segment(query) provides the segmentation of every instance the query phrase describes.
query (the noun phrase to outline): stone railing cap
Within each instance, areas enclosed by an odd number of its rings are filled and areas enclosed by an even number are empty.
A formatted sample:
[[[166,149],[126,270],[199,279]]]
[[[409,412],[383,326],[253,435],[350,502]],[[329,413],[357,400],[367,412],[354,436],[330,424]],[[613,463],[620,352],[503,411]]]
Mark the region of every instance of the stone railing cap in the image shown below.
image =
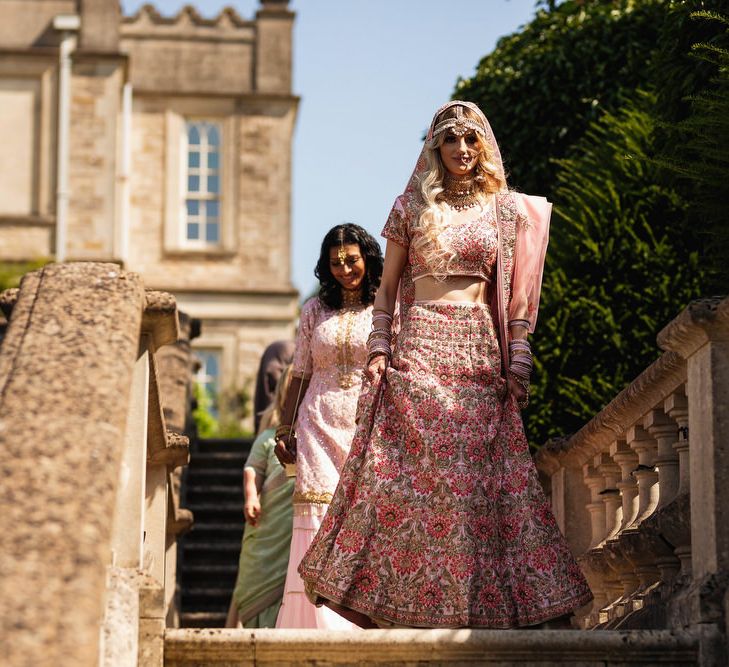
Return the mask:
[[[539,468],[547,467],[556,457],[562,464],[581,465],[615,440],[619,438],[645,414],[672,392],[686,380],[686,362],[679,354],[670,351],[665,353],[645,370],[630,384],[565,443],[558,439],[551,448],[548,444],[544,453],[539,452],[535,460]]]
[[[657,341],[661,348],[679,353],[682,357],[687,358],[709,341],[716,339],[729,340],[729,297],[717,297],[704,298],[693,301],[673,320],[658,334]]]

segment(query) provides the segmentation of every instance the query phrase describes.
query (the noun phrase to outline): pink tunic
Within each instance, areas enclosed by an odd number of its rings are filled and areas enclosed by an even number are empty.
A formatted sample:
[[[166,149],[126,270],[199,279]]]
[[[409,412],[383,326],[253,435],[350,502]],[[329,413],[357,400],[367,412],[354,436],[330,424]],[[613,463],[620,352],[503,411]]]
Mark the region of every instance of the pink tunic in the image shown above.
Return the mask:
[[[296,421],[297,453],[293,529],[290,557],[282,607],[276,624],[277,628],[352,629],[352,625],[330,610],[316,607],[306,599],[303,584],[297,571],[301,559],[311,543],[327,510],[339,480],[339,474],[347,458],[355,428],[356,409],[367,355],[366,342],[371,326],[372,306],[332,310],[315,297],[306,302],[302,309],[293,365],[294,375],[309,379],[309,385],[300,405]]]

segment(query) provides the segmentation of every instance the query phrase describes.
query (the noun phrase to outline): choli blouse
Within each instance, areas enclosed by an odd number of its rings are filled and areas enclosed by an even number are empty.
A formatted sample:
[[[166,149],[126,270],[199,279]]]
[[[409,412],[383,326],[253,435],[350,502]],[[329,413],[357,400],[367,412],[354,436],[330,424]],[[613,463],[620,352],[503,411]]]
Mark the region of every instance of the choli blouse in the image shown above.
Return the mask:
[[[443,269],[437,275],[454,276],[474,276],[489,282],[492,278],[498,250],[498,235],[493,204],[484,208],[472,210],[472,216],[461,222],[456,222],[445,227],[438,237],[440,246],[450,258]],[[408,250],[408,262],[411,266],[413,282],[426,276],[435,276],[434,267],[429,266],[424,255],[417,249],[412,241],[422,235],[421,231],[411,228],[408,219],[398,197],[393,207],[382,232],[382,236],[397,243]]]

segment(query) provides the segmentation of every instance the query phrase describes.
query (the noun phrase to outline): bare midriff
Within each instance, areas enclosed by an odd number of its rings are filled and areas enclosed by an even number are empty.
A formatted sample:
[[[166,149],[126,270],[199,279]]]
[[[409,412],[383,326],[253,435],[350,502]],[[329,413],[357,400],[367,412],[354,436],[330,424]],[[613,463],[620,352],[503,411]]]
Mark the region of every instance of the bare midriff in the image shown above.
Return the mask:
[[[439,301],[453,303],[486,303],[487,296],[488,282],[476,276],[459,276],[450,276],[443,280],[438,280],[430,276],[424,276],[415,281],[415,301]]]

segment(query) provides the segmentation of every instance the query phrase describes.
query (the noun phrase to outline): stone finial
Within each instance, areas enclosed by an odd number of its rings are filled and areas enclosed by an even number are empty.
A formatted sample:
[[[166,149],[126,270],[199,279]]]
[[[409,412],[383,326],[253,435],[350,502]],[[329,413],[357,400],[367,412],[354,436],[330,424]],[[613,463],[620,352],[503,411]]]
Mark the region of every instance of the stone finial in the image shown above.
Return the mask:
[[[14,306],[17,301],[19,292],[19,288],[9,288],[0,293],[0,309],[5,317],[9,320]]]
[[[173,343],[179,338],[179,325],[177,317],[176,300],[172,294],[160,291],[146,290],[145,295],[145,305],[142,326],[142,332],[151,335],[154,351],[165,345]]]

